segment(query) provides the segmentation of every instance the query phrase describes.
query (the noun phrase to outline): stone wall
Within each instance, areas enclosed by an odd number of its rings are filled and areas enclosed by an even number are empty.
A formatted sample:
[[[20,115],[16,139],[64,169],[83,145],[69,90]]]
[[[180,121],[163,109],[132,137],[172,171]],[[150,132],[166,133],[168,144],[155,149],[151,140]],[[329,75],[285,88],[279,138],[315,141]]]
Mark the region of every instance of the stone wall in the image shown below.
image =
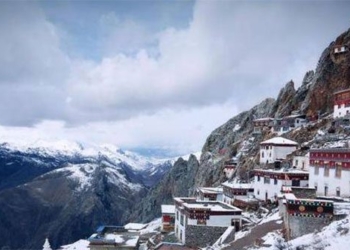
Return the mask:
[[[292,187],[292,192],[297,198],[302,199],[315,199],[316,197],[316,189],[314,188],[308,188]]]
[[[186,227],[185,244],[186,246],[195,247],[205,247],[208,245],[212,245],[219,239],[222,234],[226,231],[227,227],[215,227],[203,226],[187,225]]]
[[[332,219],[328,218],[306,217],[293,216],[287,215],[288,221],[288,228],[289,234],[287,237],[288,240],[296,238],[301,236],[307,234],[315,232],[315,230],[319,230],[328,225],[332,222]]]

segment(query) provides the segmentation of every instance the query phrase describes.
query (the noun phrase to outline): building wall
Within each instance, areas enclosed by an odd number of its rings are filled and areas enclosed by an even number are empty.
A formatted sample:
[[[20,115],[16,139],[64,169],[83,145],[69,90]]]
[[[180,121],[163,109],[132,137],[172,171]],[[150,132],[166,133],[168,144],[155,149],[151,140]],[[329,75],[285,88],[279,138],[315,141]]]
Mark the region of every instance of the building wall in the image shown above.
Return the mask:
[[[211,231],[210,227],[211,228],[224,228],[224,232],[227,227],[231,226],[231,223],[232,219],[239,222],[240,228],[242,225],[242,216],[240,215],[210,215],[210,219],[206,221],[206,225],[197,225],[197,219],[192,219],[188,218],[179,211],[176,208],[175,213],[175,234],[177,238],[182,242],[180,243],[186,244],[187,241],[193,241],[187,237],[192,233],[188,234],[187,229],[193,227],[200,227],[203,229],[201,230],[206,230]],[[183,216],[183,225],[181,225],[181,216]],[[176,214],[177,210],[179,215],[180,216],[176,217]],[[199,237],[198,234],[197,237]]]
[[[296,150],[296,146],[277,146],[265,145],[261,145],[260,148],[260,163],[263,164],[269,163],[273,163],[277,160],[275,159],[285,159],[287,155],[291,153]]]
[[[316,176],[315,171],[315,166],[310,165],[309,170],[309,187],[317,187],[316,192],[318,196],[337,196],[337,190],[339,187],[340,193],[340,197],[350,197],[350,170],[346,170],[342,169],[341,178],[335,177],[335,168],[329,168],[329,175],[325,176],[325,167],[318,167],[319,172]],[[325,187],[327,187],[327,195],[325,193]]]
[[[179,241],[183,244],[185,244],[185,239],[186,223],[185,216],[181,214],[181,212],[177,209],[175,209],[175,234]],[[181,225],[180,221],[181,215],[182,215],[184,219],[183,220],[183,225]]]
[[[295,129],[296,128],[306,124],[307,122],[307,120],[305,119],[300,118],[296,118],[294,122]]]
[[[255,176],[254,189],[254,193],[256,198],[262,200],[269,199],[273,201],[275,201],[275,197],[279,194],[281,193],[281,189],[283,185],[286,186],[291,186],[292,184],[292,180],[277,180],[277,184],[275,184],[275,179],[271,178],[269,182],[267,183],[266,184],[264,179],[267,177],[260,177],[260,181],[258,181],[258,176]],[[300,187],[307,187],[310,181],[306,180],[300,180]]]
[[[225,175],[227,179],[230,179],[235,171],[235,169],[233,168],[225,168],[224,171]]]
[[[287,239],[289,240],[294,239],[301,236],[315,232],[315,230],[320,230],[331,222],[331,219],[327,218],[307,217],[305,217],[291,216],[287,214],[287,224],[288,230],[289,235],[287,235]]]
[[[241,224],[241,216],[239,215],[218,215],[216,216],[210,215],[210,219],[206,221],[206,226],[217,227],[227,227],[231,226],[231,220],[234,219],[240,221],[240,226]],[[197,219],[189,219],[188,217],[188,224],[186,225],[197,225]]]
[[[336,118],[344,117],[346,114],[350,113],[350,106],[346,107],[345,104],[340,104],[342,105],[334,105],[334,110],[333,117]]]
[[[297,168],[298,169],[307,171],[309,168],[309,157],[305,156],[294,156],[293,159],[292,166]]]

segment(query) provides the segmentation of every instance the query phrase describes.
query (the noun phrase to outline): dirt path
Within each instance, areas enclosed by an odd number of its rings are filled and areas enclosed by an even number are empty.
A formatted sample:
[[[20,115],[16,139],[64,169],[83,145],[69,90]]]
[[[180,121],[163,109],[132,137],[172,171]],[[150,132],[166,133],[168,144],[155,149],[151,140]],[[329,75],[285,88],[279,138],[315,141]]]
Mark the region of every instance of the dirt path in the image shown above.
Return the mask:
[[[280,220],[278,225],[275,221],[271,221],[257,226],[252,229],[250,233],[243,237],[235,241],[229,246],[223,249],[228,250],[240,250],[245,249],[254,245],[255,240],[264,236],[269,232],[277,230],[282,229],[282,224]]]

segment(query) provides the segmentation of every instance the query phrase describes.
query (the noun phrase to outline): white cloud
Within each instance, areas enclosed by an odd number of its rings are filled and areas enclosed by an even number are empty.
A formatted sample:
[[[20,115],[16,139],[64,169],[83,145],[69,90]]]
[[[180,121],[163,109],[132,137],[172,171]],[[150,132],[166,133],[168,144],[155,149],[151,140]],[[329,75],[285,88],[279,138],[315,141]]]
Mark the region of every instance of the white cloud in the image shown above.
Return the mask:
[[[166,109],[151,115],[142,115],[126,120],[115,122],[95,122],[73,127],[67,127],[65,123],[61,121],[44,121],[37,124],[33,127],[4,127],[0,126],[0,141],[7,142],[27,144],[34,143],[38,140],[57,141],[64,139],[80,142],[87,145],[94,144],[112,143],[123,148],[140,148],[159,149],[163,151],[169,150],[168,155],[180,155],[199,151],[204,143],[206,138],[214,127],[218,126],[225,122],[231,117],[237,113],[237,108],[229,103],[222,105],[214,105],[201,108],[174,110]]]
[[[158,35],[159,56],[154,57],[147,53],[147,48],[138,50],[137,54],[129,55],[122,53],[103,59],[100,63],[92,63],[88,66],[79,64],[74,67],[72,77],[67,86],[72,101],[71,106],[85,113],[88,119],[122,119],[147,112],[154,112],[161,109],[176,106],[201,106],[233,100],[243,108],[247,108],[265,97],[276,95],[283,84],[293,78],[297,80],[297,86],[306,71],[314,68],[320,54],[329,40],[320,40],[319,37],[331,39],[347,25],[339,25],[339,18],[338,22],[322,16],[327,10],[326,6],[316,6],[300,3],[304,7],[317,14],[314,21],[309,14],[301,11],[297,4],[245,3],[222,1],[218,2],[198,1],[195,6],[193,19],[188,28],[180,30],[169,28]],[[131,29],[130,38],[134,39],[143,34],[142,30]],[[251,86],[255,86],[248,99],[245,94]],[[317,28],[325,22],[329,25],[320,32]],[[120,41],[120,37],[115,37],[116,49]],[[120,27],[121,35],[127,29]]]

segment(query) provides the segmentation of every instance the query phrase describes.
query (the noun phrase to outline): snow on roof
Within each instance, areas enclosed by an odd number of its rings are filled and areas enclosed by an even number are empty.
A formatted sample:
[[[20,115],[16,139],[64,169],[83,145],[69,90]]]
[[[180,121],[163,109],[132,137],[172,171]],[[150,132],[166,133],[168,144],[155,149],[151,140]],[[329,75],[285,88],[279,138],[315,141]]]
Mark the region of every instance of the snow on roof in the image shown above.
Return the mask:
[[[102,237],[99,235],[95,236],[93,235],[89,237],[90,245],[99,244],[116,244],[119,246],[121,246],[136,247],[140,237],[138,235],[131,233],[125,232],[121,232],[119,233],[107,233],[102,236]]]
[[[254,120],[254,122],[257,121],[265,121],[270,120],[268,121],[275,120],[273,118],[269,117],[265,117],[263,118],[259,118]]]
[[[274,137],[274,138],[264,141],[260,143],[261,145],[268,144],[285,145],[296,145],[294,146],[298,145],[298,143],[294,141],[281,137]]]
[[[214,211],[243,211],[238,208],[219,201],[199,201],[191,198],[185,197],[176,197],[173,199],[177,202],[182,203],[182,206],[191,209],[202,209]]]
[[[334,205],[334,214],[337,215],[343,215],[350,214],[350,203],[346,202],[347,203],[335,202]]]
[[[240,183],[225,181],[227,182],[225,182],[221,184],[227,187],[239,189],[249,189],[253,188],[253,183]]]
[[[87,240],[80,239],[82,240],[79,240],[71,244],[62,246],[61,245],[60,249],[65,250],[87,250],[91,249],[89,247],[89,241]]]
[[[294,174],[309,174],[309,172],[307,171],[305,171],[297,169],[292,168],[286,169],[283,168],[279,169],[255,169],[256,172],[260,172],[273,173],[277,173]]]
[[[163,215],[163,213],[170,214],[175,214],[175,206],[173,205],[161,205],[161,211]]]
[[[135,223],[129,223],[125,225],[124,228],[128,230],[140,230],[145,228],[146,226],[147,228],[147,224]]]
[[[201,187],[197,188],[199,192],[200,190],[202,193],[206,193],[215,194],[221,193],[223,192],[223,188],[221,187]]]

